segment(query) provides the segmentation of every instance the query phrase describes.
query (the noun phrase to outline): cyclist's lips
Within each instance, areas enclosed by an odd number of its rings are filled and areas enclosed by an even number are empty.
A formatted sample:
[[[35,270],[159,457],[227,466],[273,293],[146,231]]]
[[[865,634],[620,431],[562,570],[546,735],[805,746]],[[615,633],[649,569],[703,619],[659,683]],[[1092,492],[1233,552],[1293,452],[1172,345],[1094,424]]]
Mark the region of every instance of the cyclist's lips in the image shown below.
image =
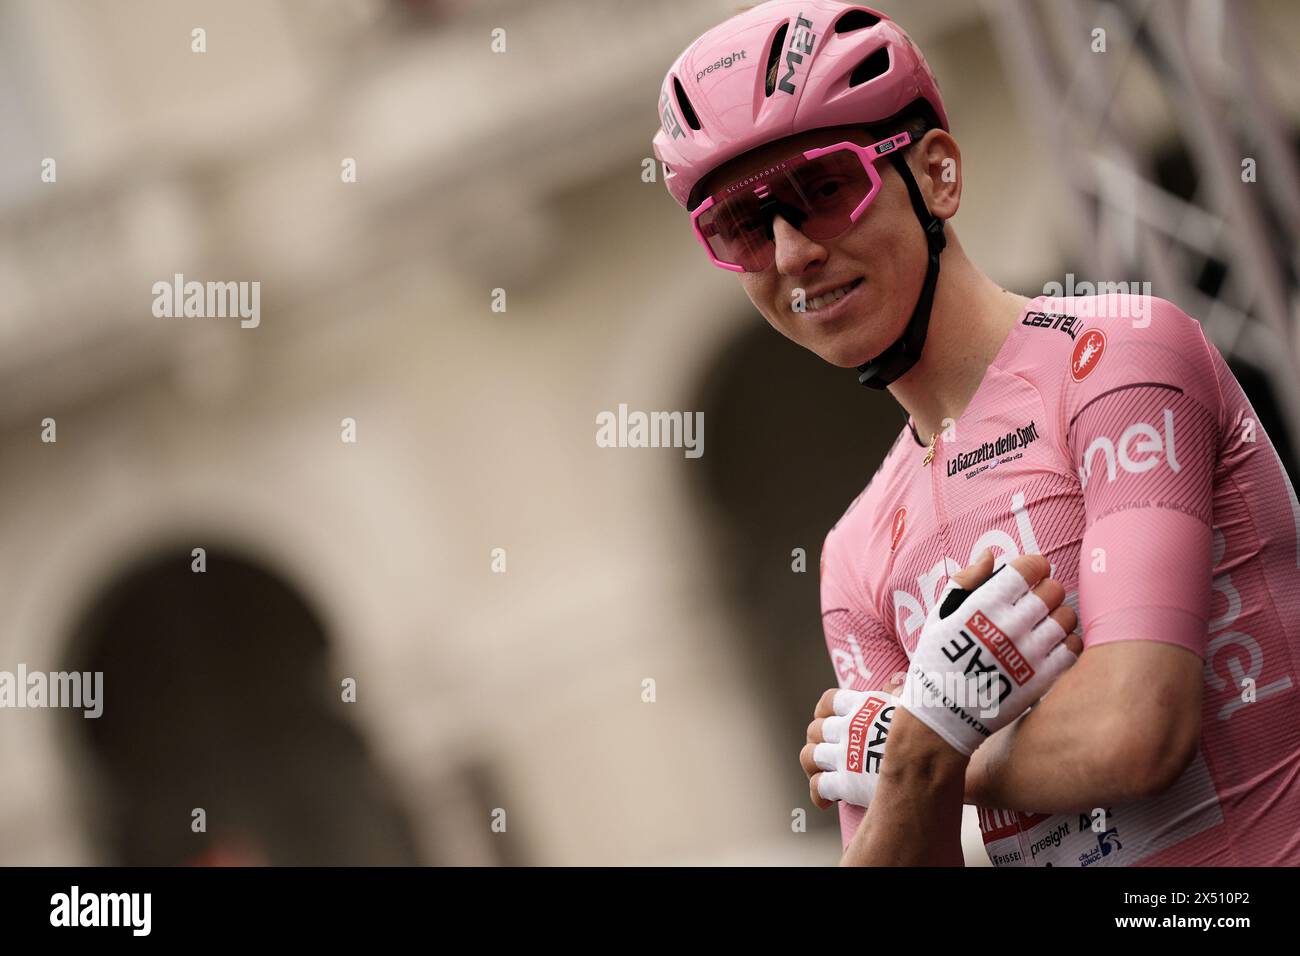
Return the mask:
[[[848,292],[835,300],[818,308],[814,309],[811,301],[808,302],[802,317],[818,323],[830,322],[844,315],[849,309],[853,308],[853,303],[860,297],[860,293],[865,283],[864,277],[860,277],[847,284]]]

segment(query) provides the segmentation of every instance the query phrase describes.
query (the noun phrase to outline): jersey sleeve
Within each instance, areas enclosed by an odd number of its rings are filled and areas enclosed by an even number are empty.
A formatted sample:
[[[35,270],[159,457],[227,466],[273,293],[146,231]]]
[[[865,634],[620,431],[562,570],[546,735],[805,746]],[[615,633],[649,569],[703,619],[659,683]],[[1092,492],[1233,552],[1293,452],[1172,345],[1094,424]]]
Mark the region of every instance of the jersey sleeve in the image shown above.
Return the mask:
[[[1086,524],[1079,559],[1079,611],[1085,647],[1127,640],[1154,640],[1184,647],[1204,658],[1212,578],[1212,498],[1222,403],[1208,345],[1199,324],[1165,300],[1149,299],[1148,323],[1128,318],[1106,320],[1080,333],[1064,382],[1063,435],[1082,488]]]
[[[821,556],[821,607],[824,634],[838,686],[858,690],[881,690],[894,676],[906,674],[908,657],[898,642],[882,623],[862,589],[854,580],[855,571],[848,554],[841,550],[833,529],[826,539]]]

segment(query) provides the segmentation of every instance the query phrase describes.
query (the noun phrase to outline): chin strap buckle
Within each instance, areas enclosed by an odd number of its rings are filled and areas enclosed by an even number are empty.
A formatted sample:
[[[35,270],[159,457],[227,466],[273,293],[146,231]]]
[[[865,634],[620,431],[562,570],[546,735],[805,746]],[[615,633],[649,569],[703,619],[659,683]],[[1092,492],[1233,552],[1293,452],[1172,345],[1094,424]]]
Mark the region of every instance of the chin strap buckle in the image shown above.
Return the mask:
[[[941,252],[946,246],[945,220],[931,216],[930,221],[924,227],[927,243],[934,252]]]

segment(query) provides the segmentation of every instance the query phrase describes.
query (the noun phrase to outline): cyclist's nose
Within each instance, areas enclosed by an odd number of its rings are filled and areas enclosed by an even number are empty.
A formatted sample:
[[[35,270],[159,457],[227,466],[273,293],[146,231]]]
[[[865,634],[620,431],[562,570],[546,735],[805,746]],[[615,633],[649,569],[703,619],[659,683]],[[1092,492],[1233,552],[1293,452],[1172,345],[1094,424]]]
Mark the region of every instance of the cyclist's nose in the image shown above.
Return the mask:
[[[788,222],[784,217],[778,215],[773,218],[772,224],[775,253],[774,260],[779,273],[785,275],[801,275],[814,265],[825,261],[826,251],[824,247],[810,239]]]

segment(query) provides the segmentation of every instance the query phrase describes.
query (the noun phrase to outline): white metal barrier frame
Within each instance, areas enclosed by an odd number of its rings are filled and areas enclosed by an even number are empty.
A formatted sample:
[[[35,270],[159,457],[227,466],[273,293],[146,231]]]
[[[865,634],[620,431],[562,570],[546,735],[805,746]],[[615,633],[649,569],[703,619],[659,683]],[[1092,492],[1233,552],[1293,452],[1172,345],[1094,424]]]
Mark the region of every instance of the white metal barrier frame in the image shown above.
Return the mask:
[[[1061,237],[1069,250],[1099,276],[1148,275],[1153,286],[1200,319],[1223,355],[1247,360],[1267,374],[1294,439],[1300,439],[1300,210],[1300,179],[1287,125],[1278,115],[1260,73],[1248,4],[1223,0],[983,0],[995,41],[1039,145],[1052,153],[1063,180],[1073,234]],[[1189,202],[1157,184],[1120,99],[1125,79],[1142,68],[1151,71],[1167,99],[1173,126],[1197,171],[1197,187]],[[1196,288],[1196,271],[1209,256],[1228,264],[1225,280],[1213,298]],[[1096,29],[1105,30],[1105,54],[1091,52]],[[1257,180],[1243,179],[1243,162],[1253,158]],[[1079,56],[1055,56],[1061,50],[1079,50]]]

